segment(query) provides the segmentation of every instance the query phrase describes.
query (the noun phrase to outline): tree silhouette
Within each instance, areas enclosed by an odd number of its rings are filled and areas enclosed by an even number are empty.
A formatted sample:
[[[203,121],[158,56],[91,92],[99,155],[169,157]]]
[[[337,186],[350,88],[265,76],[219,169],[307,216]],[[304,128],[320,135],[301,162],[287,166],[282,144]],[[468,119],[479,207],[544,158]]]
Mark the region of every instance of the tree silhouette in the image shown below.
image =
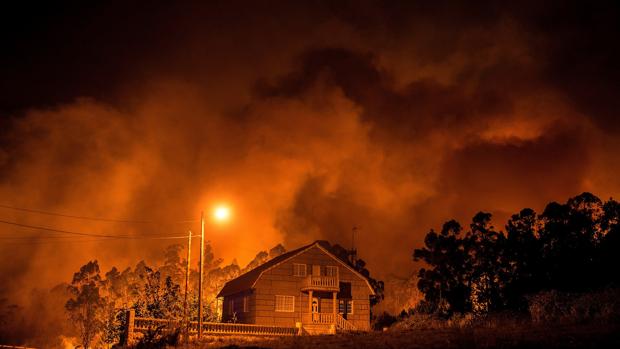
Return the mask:
[[[439,234],[432,230],[426,235],[424,248],[414,250],[413,260],[421,260],[434,267],[430,269],[422,268],[419,273],[418,288],[424,293],[426,301],[438,308],[448,309],[440,306],[446,302],[450,310],[461,312],[470,309],[470,299],[469,276],[471,272],[471,267],[468,256],[469,248],[467,241],[461,238],[462,227],[457,221],[451,220],[444,224]]]
[[[425,262],[429,267],[420,269],[418,287],[424,294],[429,309],[453,312],[466,312],[470,311],[482,313],[505,309],[524,310],[527,305],[526,296],[543,290],[586,291],[618,283],[618,274],[614,268],[620,261],[617,251],[620,246],[620,204],[612,199],[603,203],[597,196],[586,192],[567,200],[565,204],[550,202],[539,216],[529,207],[511,216],[505,227],[506,232],[496,231],[491,224],[491,213],[480,212],[474,216],[468,232],[463,235],[461,225],[454,220],[446,222],[438,235],[433,229],[425,236],[424,247],[414,250],[413,260]]]
[[[541,224],[534,210],[527,208],[522,210],[517,214],[512,215],[506,226],[506,234],[505,249],[504,253],[508,270],[505,290],[506,304],[508,308],[515,309],[524,310],[527,304],[523,295],[534,292],[543,282],[540,271],[542,265],[541,244],[538,236],[541,226]]]
[[[72,282],[67,288],[73,297],[67,301],[65,306],[71,320],[78,328],[80,335],[81,343],[85,349],[89,348],[91,343],[97,334],[101,331],[102,323],[102,311],[105,304],[105,299],[101,297],[100,292],[101,280],[99,267],[96,260],[88,263],[80,268],[80,271],[74,274]]]

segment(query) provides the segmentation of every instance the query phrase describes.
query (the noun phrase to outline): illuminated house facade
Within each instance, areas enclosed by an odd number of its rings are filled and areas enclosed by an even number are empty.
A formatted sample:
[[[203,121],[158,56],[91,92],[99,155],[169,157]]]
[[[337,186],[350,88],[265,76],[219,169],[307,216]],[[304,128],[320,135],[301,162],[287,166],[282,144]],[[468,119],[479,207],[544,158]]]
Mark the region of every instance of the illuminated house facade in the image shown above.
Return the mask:
[[[217,296],[223,298],[222,321],[275,326],[297,326],[303,333],[312,334],[333,333],[337,331],[368,331],[370,327],[370,296],[375,294],[367,279],[333,254],[318,241],[274,258],[260,266],[226,283]]]

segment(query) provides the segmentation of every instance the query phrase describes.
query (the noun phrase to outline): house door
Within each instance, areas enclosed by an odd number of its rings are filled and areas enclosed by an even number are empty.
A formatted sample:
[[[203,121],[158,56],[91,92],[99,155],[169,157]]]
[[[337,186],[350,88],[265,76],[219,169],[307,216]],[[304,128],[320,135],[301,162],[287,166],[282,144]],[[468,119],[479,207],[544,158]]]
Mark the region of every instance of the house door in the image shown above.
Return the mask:
[[[319,300],[317,297],[313,297],[312,300],[312,318],[313,322],[317,322],[320,321],[319,316]]]
[[[320,265],[312,265],[312,275],[315,276],[320,276],[321,273],[320,272],[321,270]]]

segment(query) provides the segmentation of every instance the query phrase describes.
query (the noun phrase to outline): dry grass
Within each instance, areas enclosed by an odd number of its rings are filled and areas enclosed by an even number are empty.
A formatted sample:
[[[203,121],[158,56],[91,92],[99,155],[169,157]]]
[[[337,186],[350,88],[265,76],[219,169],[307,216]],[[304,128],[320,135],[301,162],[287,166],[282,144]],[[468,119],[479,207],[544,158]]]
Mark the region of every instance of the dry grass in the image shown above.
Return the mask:
[[[215,337],[206,339],[203,343],[194,345],[191,349],[224,348],[289,348],[312,349],[345,348],[453,348],[620,348],[620,326],[615,325],[545,326],[512,326],[508,328],[475,328],[461,329],[457,328],[433,329],[393,330],[380,332],[318,336],[288,337],[283,338],[237,337]]]

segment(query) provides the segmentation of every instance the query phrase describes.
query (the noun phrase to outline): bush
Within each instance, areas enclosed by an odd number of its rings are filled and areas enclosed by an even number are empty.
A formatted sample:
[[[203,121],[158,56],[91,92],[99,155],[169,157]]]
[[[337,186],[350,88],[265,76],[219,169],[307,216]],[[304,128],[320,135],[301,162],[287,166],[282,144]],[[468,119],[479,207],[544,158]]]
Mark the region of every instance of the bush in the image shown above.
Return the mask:
[[[164,331],[163,327],[159,328],[153,329],[148,331],[144,335],[136,345],[135,348],[138,349],[161,349],[166,348],[169,346],[175,346],[179,343],[180,335],[180,329],[170,332]]]
[[[393,325],[398,319],[390,314],[386,312],[384,312],[384,313],[378,316],[373,324],[373,329],[376,330],[381,330],[385,327],[389,327]]]
[[[620,289],[605,289],[601,291],[585,293],[566,293],[555,291],[556,290],[542,292],[528,297],[528,308],[532,321],[540,323],[549,322],[574,323],[593,322],[617,322],[620,318]]]

